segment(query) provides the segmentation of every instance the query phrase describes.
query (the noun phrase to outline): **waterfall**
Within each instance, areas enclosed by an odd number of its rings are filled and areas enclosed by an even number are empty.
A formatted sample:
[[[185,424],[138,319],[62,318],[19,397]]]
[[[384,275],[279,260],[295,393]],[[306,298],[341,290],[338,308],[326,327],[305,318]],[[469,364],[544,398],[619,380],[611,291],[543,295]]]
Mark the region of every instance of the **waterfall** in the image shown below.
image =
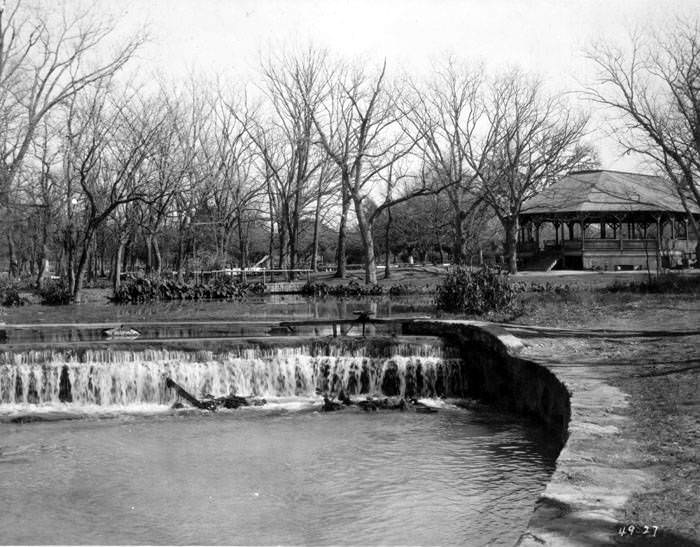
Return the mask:
[[[57,405],[119,407],[148,404],[171,405],[178,397],[164,384],[167,376],[198,397],[207,395],[220,396],[232,394],[266,397],[309,397],[321,392],[337,393],[342,389],[349,395],[380,395],[414,397],[461,396],[464,388],[461,372],[461,361],[445,348],[427,345],[396,344],[380,355],[368,355],[364,350],[327,346],[321,351],[316,347],[276,348],[244,348],[225,352],[148,349],[137,351],[102,349],[87,349],[80,352],[50,350],[0,353],[0,412],[5,405]]]

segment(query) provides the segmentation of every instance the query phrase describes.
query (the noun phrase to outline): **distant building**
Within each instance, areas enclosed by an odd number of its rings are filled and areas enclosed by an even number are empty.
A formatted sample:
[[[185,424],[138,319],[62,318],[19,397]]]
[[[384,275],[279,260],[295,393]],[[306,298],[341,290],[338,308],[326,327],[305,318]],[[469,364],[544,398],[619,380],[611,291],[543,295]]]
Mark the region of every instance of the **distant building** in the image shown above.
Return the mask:
[[[546,270],[551,268],[615,270],[620,269],[656,269],[657,260],[666,268],[686,264],[695,257],[695,241],[690,233],[688,215],[678,194],[662,177],[605,170],[592,170],[571,173],[525,202],[520,216],[519,255],[525,268]],[[694,216],[700,217],[700,209],[689,200],[689,206]]]

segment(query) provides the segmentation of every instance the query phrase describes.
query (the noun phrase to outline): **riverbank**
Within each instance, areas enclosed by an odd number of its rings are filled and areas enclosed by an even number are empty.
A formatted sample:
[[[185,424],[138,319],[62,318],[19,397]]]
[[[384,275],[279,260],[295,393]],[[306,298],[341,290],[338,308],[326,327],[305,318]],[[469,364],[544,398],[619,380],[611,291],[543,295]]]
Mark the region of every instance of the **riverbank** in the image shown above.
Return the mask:
[[[578,441],[574,433],[559,459],[557,471],[537,507],[531,526],[532,537],[557,538],[568,532],[582,540],[593,540],[593,530],[609,528],[611,539],[623,544],[642,539],[616,535],[613,522],[656,526],[661,532],[658,545],[700,545],[700,514],[696,511],[700,489],[700,398],[700,301],[696,295],[644,295],[623,293],[604,298],[589,293],[558,307],[551,301],[532,307],[515,322],[503,325],[507,331],[524,341],[522,355],[544,364],[567,383],[578,386],[579,394],[574,393],[574,414],[588,429]],[[575,513],[587,517],[574,520],[566,516]]]

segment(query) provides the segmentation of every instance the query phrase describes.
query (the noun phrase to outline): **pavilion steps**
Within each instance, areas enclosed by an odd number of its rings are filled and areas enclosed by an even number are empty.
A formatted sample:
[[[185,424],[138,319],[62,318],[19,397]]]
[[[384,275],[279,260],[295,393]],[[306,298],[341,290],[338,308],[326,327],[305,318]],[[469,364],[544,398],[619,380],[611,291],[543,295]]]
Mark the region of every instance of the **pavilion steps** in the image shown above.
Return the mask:
[[[560,255],[559,252],[545,252],[540,253],[528,260],[521,269],[524,271],[537,271],[548,272],[555,268],[560,259]]]

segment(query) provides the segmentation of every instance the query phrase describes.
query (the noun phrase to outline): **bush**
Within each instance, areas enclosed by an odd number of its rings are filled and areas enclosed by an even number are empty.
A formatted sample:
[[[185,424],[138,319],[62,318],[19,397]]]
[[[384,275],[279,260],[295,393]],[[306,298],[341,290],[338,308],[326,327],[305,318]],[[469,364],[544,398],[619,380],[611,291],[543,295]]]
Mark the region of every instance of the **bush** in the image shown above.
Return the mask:
[[[5,285],[0,285],[0,306],[10,307],[17,306],[21,306],[25,304],[24,300],[20,296],[19,292],[17,288],[14,284],[9,284]]]
[[[486,268],[473,272],[463,267],[449,273],[442,284],[437,287],[436,296],[436,305],[439,310],[456,313],[480,315],[493,312],[506,312],[512,310],[520,288],[511,283],[507,273],[503,273],[494,269]]]
[[[179,282],[157,278],[131,276],[124,279],[113,295],[112,300],[117,303],[136,303],[157,300],[226,300],[243,298],[250,294],[262,294],[265,289],[265,284],[259,282],[255,283],[243,283],[232,278],[223,278],[215,279],[207,283],[195,283]]]
[[[384,294],[384,290],[382,286],[378,285],[362,285],[353,279],[346,285],[339,284],[337,285],[330,285],[320,282],[308,282],[301,288],[301,294],[308,296],[319,296],[323,297],[330,296],[344,297],[361,296],[380,296]]]
[[[57,281],[52,281],[48,283],[38,291],[42,299],[41,303],[47,305],[61,305],[70,304],[72,301],[72,295],[68,286],[61,280]]]

